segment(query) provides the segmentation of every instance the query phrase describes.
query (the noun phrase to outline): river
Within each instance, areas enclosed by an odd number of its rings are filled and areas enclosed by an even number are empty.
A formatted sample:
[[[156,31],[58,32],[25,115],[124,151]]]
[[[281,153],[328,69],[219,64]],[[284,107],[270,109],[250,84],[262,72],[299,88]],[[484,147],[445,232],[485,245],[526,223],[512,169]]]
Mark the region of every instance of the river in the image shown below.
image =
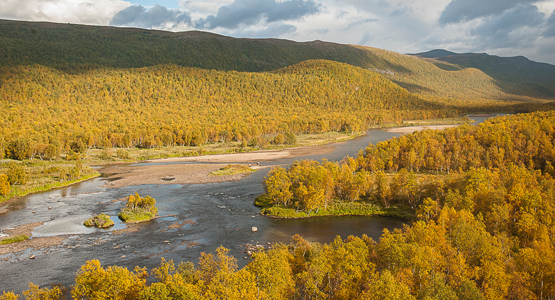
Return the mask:
[[[300,234],[308,241],[325,243],[331,241],[338,235],[344,238],[350,235],[360,236],[365,234],[378,241],[384,228],[393,229],[403,227],[403,220],[378,217],[323,217],[304,219],[273,219],[259,215],[260,209],[253,205],[254,197],[263,193],[262,180],[270,168],[265,168],[239,181],[210,184],[175,185],[144,185],[119,188],[103,188],[106,178],[101,177],[67,187],[27,196],[9,204],[10,211],[0,215],[0,228],[5,229],[28,223],[41,221],[46,223],[34,229],[33,237],[62,235],[66,237],[64,244],[47,249],[33,250],[0,256],[0,290],[12,290],[17,293],[27,289],[29,282],[44,286],[54,282],[68,286],[74,284],[75,272],[88,260],[97,259],[104,265],[118,265],[132,269],[136,266],[152,268],[158,265],[161,257],[168,259],[197,262],[201,252],[212,252],[221,245],[231,250],[230,254],[236,257],[240,267],[248,263],[243,246],[248,243],[261,243],[290,242],[293,235]],[[166,216],[138,225],[139,231],[116,235],[111,233],[126,226],[114,217],[116,224],[112,229],[106,230],[84,227],[81,223],[95,213],[105,213],[115,217],[125,203],[110,201],[136,193],[155,197],[160,216]],[[370,142],[374,144],[400,135],[372,128],[367,134],[337,145],[332,153],[266,162],[261,162],[262,166],[282,165],[286,166],[299,159],[318,159],[339,160],[348,155],[354,156]],[[473,118],[480,123],[486,118]],[[252,232],[251,227],[257,227],[258,232]],[[35,259],[29,259],[29,255],[35,255]]]

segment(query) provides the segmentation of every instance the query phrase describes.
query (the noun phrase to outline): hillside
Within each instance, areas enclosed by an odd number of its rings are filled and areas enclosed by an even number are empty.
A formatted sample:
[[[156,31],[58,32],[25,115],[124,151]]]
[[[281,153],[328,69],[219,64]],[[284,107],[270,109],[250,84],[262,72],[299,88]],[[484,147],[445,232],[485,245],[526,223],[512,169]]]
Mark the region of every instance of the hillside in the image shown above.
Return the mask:
[[[428,60],[440,68],[451,70],[460,70],[472,68],[477,69],[498,82],[499,87],[509,94],[526,95],[534,97],[553,97],[555,94],[555,87],[553,83],[555,79],[555,66],[545,63],[540,63],[532,61],[523,56],[509,57],[502,57],[480,53],[471,53],[459,54],[443,50],[436,49],[428,52],[415,54],[413,55],[431,60]]]
[[[520,65],[510,64],[504,69],[493,69],[474,59],[472,64],[447,60],[454,57],[445,51],[441,53],[442,59],[425,59],[374,48],[317,41],[302,43],[276,39],[238,39],[199,31],[183,32],[178,33],[130,28],[122,28],[38,22],[27,22],[0,20],[0,66],[5,70],[17,66],[38,64],[72,74],[103,68],[139,68],[165,64],[174,64],[179,66],[226,71],[262,72],[275,70],[311,59],[324,59],[345,63],[380,73],[409,91],[437,97],[447,97],[471,100],[493,99],[508,100],[518,100],[555,99],[555,90],[550,83],[555,81],[554,66],[543,64],[543,71],[534,73],[536,67],[524,69]],[[530,75],[529,80],[521,81],[523,70]]]
[[[205,32],[194,31],[177,33],[130,28],[120,28],[101,26],[93,26],[40,22],[36,23],[0,20],[0,66],[10,66],[38,64],[73,73],[94,68],[136,68],[164,64],[174,64],[187,67],[196,67],[205,69],[245,71],[269,71],[310,59],[325,59],[348,63],[352,65],[359,65],[365,61],[365,52],[349,46],[329,43],[298,43],[286,40],[268,39],[238,39]]]
[[[473,103],[433,101],[408,92],[380,75],[351,65],[322,60],[310,60],[272,72],[245,72],[206,70],[169,65],[132,69],[97,69],[77,74],[70,74],[43,66],[20,66],[3,75],[3,83],[0,87],[0,129],[0,147],[3,136],[10,154],[19,142],[26,147],[51,144],[66,148],[75,143],[91,147],[150,147],[180,145],[201,145],[206,142],[251,140],[263,136],[293,132],[297,134],[336,131],[360,131],[377,124],[398,123],[408,119],[421,119],[457,116],[468,111],[493,111],[512,108],[492,102]],[[23,156],[32,155],[32,150]]]

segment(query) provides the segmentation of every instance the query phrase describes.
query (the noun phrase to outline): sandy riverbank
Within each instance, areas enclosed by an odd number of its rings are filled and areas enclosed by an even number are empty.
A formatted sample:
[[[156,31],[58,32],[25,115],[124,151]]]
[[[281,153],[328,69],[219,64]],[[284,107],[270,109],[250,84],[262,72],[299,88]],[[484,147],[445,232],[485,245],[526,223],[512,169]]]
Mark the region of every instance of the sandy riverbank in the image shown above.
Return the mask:
[[[66,237],[55,236],[51,237],[45,237],[33,238],[32,233],[33,229],[44,224],[44,222],[37,222],[33,223],[21,225],[11,229],[6,229],[2,231],[9,236],[1,238],[3,239],[19,235],[24,234],[30,237],[30,239],[19,242],[4,245],[0,245],[0,255],[1,255],[23,251],[29,248],[34,248],[35,250],[43,248],[50,247],[62,244]]]
[[[401,127],[385,129],[384,130],[388,132],[407,134],[428,129],[441,130],[447,128],[457,127],[461,125],[430,125],[428,126],[419,126]]]
[[[196,184],[213,183],[229,181],[237,181],[250,173],[233,175],[217,176],[209,174],[227,165],[227,163],[236,163],[247,164],[254,169],[259,169],[257,162],[283,159],[309,155],[331,153],[335,148],[331,145],[317,147],[303,147],[281,150],[272,150],[242,153],[224,154],[174,158],[151,160],[146,162],[162,163],[169,162],[209,162],[212,164],[168,164],[137,166],[120,166],[116,165],[105,168],[102,172],[106,174],[113,174],[107,178],[107,182],[103,187],[117,188],[135,185],[150,184]]]
[[[252,152],[209,155],[186,157],[182,157],[163,159],[150,160],[146,162],[202,162],[243,163],[254,163],[262,161],[270,161],[279,159],[292,158],[302,156],[312,155],[329,154],[336,148],[331,144],[329,145],[321,146],[301,147],[279,150],[264,150]]]

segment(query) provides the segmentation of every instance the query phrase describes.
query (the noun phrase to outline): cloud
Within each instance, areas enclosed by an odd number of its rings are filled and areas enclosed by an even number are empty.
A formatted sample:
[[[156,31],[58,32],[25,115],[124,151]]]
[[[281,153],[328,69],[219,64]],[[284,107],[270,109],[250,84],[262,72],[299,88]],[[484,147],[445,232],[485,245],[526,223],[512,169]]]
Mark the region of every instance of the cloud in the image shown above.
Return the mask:
[[[555,36],[555,10],[551,15],[547,22],[547,27],[543,34],[544,37],[551,37]]]
[[[360,25],[372,22],[376,22],[380,20],[373,18],[366,18],[364,19],[359,19],[351,22],[342,30],[349,30]]]
[[[364,45],[372,39],[372,38],[369,32],[365,32],[362,37],[358,44],[360,45]]]
[[[304,16],[318,13],[321,8],[321,4],[317,4],[314,0],[292,0],[281,2],[274,0],[236,0],[229,5],[221,6],[216,15],[211,15],[203,19],[197,20],[196,27],[199,29],[214,29],[219,27],[223,28],[234,29],[242,25],[245,26],[257,24],[264,19],[269,23],[278,21],[295,20],[302,18]]]
[[[390,13],[392,14],[388,15],[391,17],[395,17],[402,16],[408,13],[411,9],[407,8],[400,8],[402,9],[397,9]]]
[[[280,22],[270,24],[267,28],[260,30],[241,30],[231,33],[231,36],[235,37],[246,38],[277,38],[283,35],[288,34],[294,33],[297,29],[297,27],[293,25],[288,24],[284,24]]]
[[[551,32],[555,37],[555,30],[551,31],[555,24],[555,19],[552,10],[543,9],[537,4],[519,4],[502,12],[483,17],[475,18],[469,21],[454,23],[436,27],[431,34],[412,45],[410,50],[406,51],[413,53],[425,51],[436,48],[446,49],[451,51],[464,53],[468,52],[481,53],[485,52],[493,55],[506,56],[525,56],[532,60],[551,63],[555,63],[553,55],[555,48],[552,37],[547,34]]]
[[[328,29],[316,29],[309,32],[311,34],[325,35],[329,32],[331,31]]]
[[[115,14],[131,4],[121,0],[27,0],[0,0],[0,18],[5,19],[35,21],[49,21],[53,22],[87,24],[102,25],[107,25]]]
[[[144,6],[138,5],[129,6],[116,14],[110,22],[110,25],[146,28],[171,29],[181,24],[191,24],[191,18],[188,12],[175,9],[169,9],[166,7],[156,4],[155,6],[147,10]]]
[[[443,11],[439,19],[439,23],[442,25],[467,21],[482,17],[500,14],[520,4],[529,4],[537,2],[539,0],[452,0]]]
[[[543,13],[539,12],[537,7],[533,5],[518,5],[517,7],[510,9],[499,15],[493,16],[481,25],[470,31],[470,35],[481,36],[486,36],[500,38],[506,38],[509,33],[524,26],[537,26],[542,24],[545,16]]]

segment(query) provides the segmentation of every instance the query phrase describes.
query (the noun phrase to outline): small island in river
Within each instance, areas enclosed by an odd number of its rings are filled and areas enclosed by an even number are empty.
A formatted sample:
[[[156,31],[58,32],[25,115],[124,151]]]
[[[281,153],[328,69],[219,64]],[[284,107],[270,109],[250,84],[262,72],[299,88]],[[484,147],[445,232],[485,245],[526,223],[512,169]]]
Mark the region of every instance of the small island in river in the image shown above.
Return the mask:
[[[90,227],[94,226],[100,228],[108,228],[114,225],[114,223],[111,219],[110,216],[102,213],[94,216],[85,221],[84,224],[85,226]]]
[[[121,220],[127,223],[138,223],[148,221],[156,217],[158,211],[155,206],[156,200],[150,196],[142,197],[137,193],[134,195],[130,195],[127,199],[127,204],[118,215]]]

